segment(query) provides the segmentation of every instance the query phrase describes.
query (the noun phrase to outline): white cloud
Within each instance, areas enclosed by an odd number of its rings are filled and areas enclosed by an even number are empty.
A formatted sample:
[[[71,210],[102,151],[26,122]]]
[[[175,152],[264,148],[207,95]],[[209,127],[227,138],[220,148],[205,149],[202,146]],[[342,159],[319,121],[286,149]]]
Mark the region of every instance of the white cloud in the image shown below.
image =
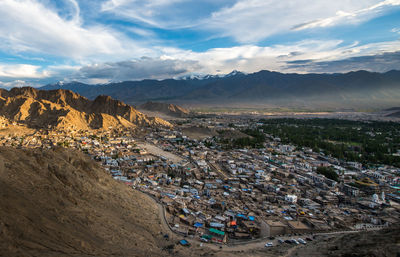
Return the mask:
[[[179,60],[156,58],[141,57],[140,59],[116,62],[110,62],[90,65],[82,67],[79,71],[76,72],[77,79],[98,79],[112,81],[136,80],[147,79],[160,79],[169,78],[187,73],[192,72],[200,68],[197,61],[193,60]]]
[[[108,0],[101,5],[101,10],[106,13],[113,14],[117,18],[143,23],[147,26],[170,30],[186,28],[197,28],[202,26],[210,16],[211,12],[224,6],[232,5],[234,1],[230,0],[198,0],[194,1],[186,0],[122,0]]]
[[[235,69],[246,72],[253,72],[265,69],[279,71],[289,71],[304,72],[307,70],[291,70],[286,66],[287,62],[299,60],[328,61],[332,61],[359,56],[373,55],[388,52],[400,51],[400,41],[383,42],[364,45],[360,45],[356,42],[352,44],[342,46],[343,42],[339,40],[322,41],[318,40],[304,40],[294,44],[280,45],[275,45],[268,47],[260,47],[252,45],[247,45],[230,48],[219,48],[211,49],[205,52],[179,51],[175,49],[164,49],[165,53],[164,58],[169,58],[183,60],[196,60],[202,68],[197,71],[208,74],[223,73],[227,73]]]
[[[76,1],[78,0],[58,0],[59,3],[64,1],[67,4],[61,8],[65,11],[69,10],[69,12],[66,12],[66,18],[76,24],[81,24],[82,21],[80,15],[80,10],[79,3]]]
[[[339,11],[334,16],[309,22],[295,26],[293,29],[296,30],[308,29],[318,27],[324,27],[333,26],[338,24],[349,23],[356,23],[367,19],[373,17],[379,13],[383,9],[392,6],[400,5],[400,0],[388,0],[381,2],[363,9],[357,10],[353,12],[349,12]]]
[[[189,28],[208,32],[212,38],[217,37],[233,37],[237,42],[247,44],[261,41],[272,35],[298,30],[332,26],[339,24],[358,23],[375,17],[390,9],[391,7],[400,5],[400,0],[321,0],[317,1],[303,0],[237,0],[233,1],[225,0],[214,1],[206,0],[200,0],[193,2],[186,0],[157,0],[151,1],[129,0],[108,0],[102,4],[102,11],[114,14],[117,18],[123,18],[144,23],[149,26],[170,30],[174,29]]]
[[[261,47],[253,45],[246,45],[229,48],[216,48],[201,52],[186,51],[170,48],[163,48],[164,55],[160,58],[178,60],[188,60],[197,61],[201,68],[196,71],[206,74],[213,74],[218,73],[225,74],[235,69],[246,72],[253,72],[264,69],[281,71],[286,61],[300,59],[317,59],[329,57],[335,50],[342,41],[338,40],[326,41],[308,40],[295,43],[297,44],[279,45],[275,45],[268,47]]]
[[[55,11],[34,0],[2,0],[0,3],[0,49],[17,53],[21,52],[40,53],[66,57],[78,60],[84,60],[85,57],[89,57],[101,59],[105,57],[109,59],[128,55],[133,56],[141,56],[145,54],[150,54],[151,50],[141,47],[138,43],[115,31],[105,26],[82,27],[79,17],[79,6],[75,0],[70,0],[75,9],[75,13],[71,19],[64,19]]]
[[[5,82],[1,82],[0,80],[0,88],[5,88],[7,89],[15,87],[19,87],[34,86],[32,83],[27,83],[26,81],[22,80],[13,80],[15,81]]]
[[[400,34],[400,28],[395,28],[391,29],[391,32],[395,33]]]
[[[376,72],[386,72],[393,69],[393,67],[400,67],[400,51],[395,52],[387,52],[371,55],[351,57],[338,60],[327,61],[300,60],[287,63],[287,68],[293,70],[293,71],[300,70],[304,72],[323,72],[336,73],[362,70],[366,70]]]
[[[306,0],[287,0],[283,1],[279,0],[239,0],[233,6],[222,9],[213,13],[210,20],[205,23],[205,29],[216,31],[223,36],[233,37],[237,41],[243,43],[257,42],[275,34],[284,33],[294,29],[302,29],[329,26],[344,22],[359,22],[376,16],[382,11],[390,8],[391,6],[400,5],[400,0],[388,0],[384,1],[374,0],[337,0],[333,1],[329,0],[312,1]]]
[[[14,65],[6,64],[0,64],[0,78],[45,78],[50,76],[49,72],[47,71],[40,71],[40,66],[24,64],[18,64]]]
[[[88,83],[104,83],[112,81],[138,80],[145,79],[164,79],[193,73],[208,74],[226,74],[236,69],[245,72],[250,73],[262,70],[271,70],[285,72],[330,72],[328,68],[324,70],[324,66],[329,67],[343,68],[347,62],[342,60],[351,59],[352,67],[362,67],[355,63],[359,60],[372,60],[372,58],[366,59],[353,59],[358,56],[371,56],[391,52],[400,51],[400,41],[383,42],[361,45],[357,42],[345,44],[340,40],[323,41],[319,40],[305,40],[290,44],[281,44],[264,47],[252,45],[246,45],[228,48],[215,48],[202,52],[197,52],[175,48],[158,48],[154,50],[161,53],[160,57],[145,57],[123,61],[113,62],[99,62],[88,65],[60,65],[48,66],[44,69],[39,66],[29,65],[8,65],[0,64],[0,80],[9,82],[18,79],[34,83],[53,83],[59,80],[66,81],[76,80]],[[380,69],[387,69],[393,61],[380,60]],[[380,59],[384,58],[390,55],[381,55]],[[374,71],[374,66],[369,69]]]
[[[171,15],[173,10],[167,10],[167,7],[177,3],[183,2],[189,0],[154,0],[150,1],[130,0],[108,0],[102,4],[101,9],[104,12],[108,12],[113,13],[120,17],[123,17],[139,21],[155,27],[166,28],[166,27],[177,26],[176,21],[178,17]],[[165,14],[168,14],[169,19],[165,20],[159,17]]]
[[[150,30],[143,29],[135,27],[128,27],[127,30],[137,35],[148,38],[155,38],[156,36],[156,34]]]
[[[164,79],[193,73],[202,74],[226,74],[236,69],[245,72],[250,73],[262,70],[271,70],[285,72],[296,72],[300,73],[311,72],[331,72],[323,68],[323,64],[331,63],[342,68],[346,63],[345,59],[351,59],[352,67],[362,67],[355,63],[363,58],[355,59],[353,57],[378,55],[383,53],[400,51],[400,41],[396,41],[364,45],[360,45],[356,42],[345,46],[341,40],[322,41],[316,40],[305,40],[294,44],[280,45],[275,45],[268,47],[261,47],[253,45],[246,45],[229,48],[216,48],[201,52],[196,52],[174,48],[161,48],[156,50],[164,53],[158,58],[144,58],[126,61],[94,64],[82,67],[74,75],[74,79],[86,82],[94,81],[103,83],[111,81],[138,80],[147,78],[156,79]],[[386,69],[391,65],[389,61],[381,60],[379,69]],[[374,71],[374,66],[369,68]]]

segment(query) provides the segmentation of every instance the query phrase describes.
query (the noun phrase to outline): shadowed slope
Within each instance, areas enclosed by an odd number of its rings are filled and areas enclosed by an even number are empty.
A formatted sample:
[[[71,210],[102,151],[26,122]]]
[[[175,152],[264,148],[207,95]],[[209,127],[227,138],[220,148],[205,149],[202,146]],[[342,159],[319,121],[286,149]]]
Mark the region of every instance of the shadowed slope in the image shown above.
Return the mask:
[[[164,103],[158,102],[153,102],[149,101],[139,106],[138,109],[143,110],[160,113],[170,116],[175,117],[179,117],[181,118],[189,116],[190,112],[190,111],[180,106],[173,104]]]
[[[94,162],[81,153],[63,149],[49,150],[22,150],[10,148],[0,147],[0,256],[112,256],[166,256],[165,252],[160,249],[165,242],[160,234],[162,230],[157,213],[157,207],[141,194],[114,180]]]

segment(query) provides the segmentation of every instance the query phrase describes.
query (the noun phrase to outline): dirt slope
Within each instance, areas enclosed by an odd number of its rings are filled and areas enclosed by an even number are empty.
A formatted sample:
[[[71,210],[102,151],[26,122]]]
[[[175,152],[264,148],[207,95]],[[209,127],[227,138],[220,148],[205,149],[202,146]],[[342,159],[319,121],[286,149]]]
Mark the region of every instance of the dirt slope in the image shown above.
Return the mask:
[[[188,117],[190,113],[190,111],[180,106],[173,104],[164,103],[158,102],[151,102],[151,101],[143,104],[138,107],[141,110],[154,112],[159,113],[173,117],[177,117],[181,118]]]
[[[80,153],[62,149],[50,150],[25,150],[0,147],[0,256],[166,256],[167,252],[161,250],[167,242],[160,234],[162,230],[159,220],[157,207],[141,194],[114,180],[95,163]]]
[[[400,227],[398,226],[382,230],[376,231],[368,231],[359,233],[355,233],[337,236],[324,236],[316,241],[310,243],[306,246],[301,246],[295,249],[288,256],[311,256],[320,257],[324,256],[335,257],[393,257],[400,256]]]

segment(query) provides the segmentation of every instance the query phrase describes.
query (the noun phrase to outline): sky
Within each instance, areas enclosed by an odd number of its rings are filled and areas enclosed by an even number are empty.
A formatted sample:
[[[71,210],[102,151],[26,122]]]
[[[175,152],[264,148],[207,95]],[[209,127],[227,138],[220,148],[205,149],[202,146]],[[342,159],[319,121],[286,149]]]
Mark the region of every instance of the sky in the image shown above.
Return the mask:
[[[347,72],[361,69],[378,72],[400,69],[400,0],[201,0],[0,0],[0,87],[8,88],[16,86],[39,86],[60,81],[79,81],[92,84],[132,80],[178,78],[189,75],[226,74],[234,70],[250,73],[262,70],[269,70],[287,73],[326,73]]]

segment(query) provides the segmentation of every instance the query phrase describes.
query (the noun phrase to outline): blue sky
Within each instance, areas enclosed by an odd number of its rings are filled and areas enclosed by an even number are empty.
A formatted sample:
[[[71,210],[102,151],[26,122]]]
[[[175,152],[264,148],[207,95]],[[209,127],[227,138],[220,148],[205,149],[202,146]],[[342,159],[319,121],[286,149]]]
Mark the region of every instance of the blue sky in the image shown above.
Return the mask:
[[[0,0],[0,87],[26,86],[38,86],[59,81],[71,81],[76,80],[88,83],[106,83],[112,81],[175,78],[190,74],[226,74],[235,69],[249,73],[265,69],[283,72],[307,73],[312,72],[345,72],[362,69],[381,72],[400,68],[400,0],[284,0],[140,0]]]

